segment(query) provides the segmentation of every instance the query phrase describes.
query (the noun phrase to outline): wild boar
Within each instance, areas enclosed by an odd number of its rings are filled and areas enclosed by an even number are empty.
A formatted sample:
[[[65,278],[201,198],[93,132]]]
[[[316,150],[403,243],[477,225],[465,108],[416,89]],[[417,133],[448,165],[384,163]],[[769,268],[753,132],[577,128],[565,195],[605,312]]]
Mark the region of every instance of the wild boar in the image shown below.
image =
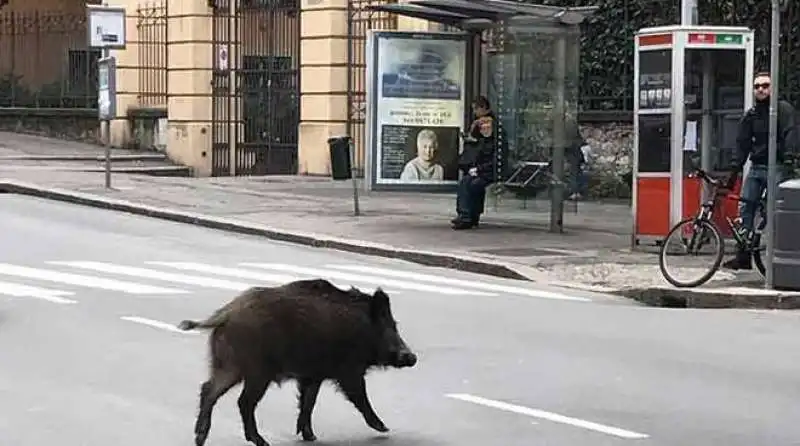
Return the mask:
[[[290,282],[278,287],[253,287],[241,293],[202,322],[186,320],[177,325],[181,330],[209,329],[210,378],[201,385],[199,409],[194,431],[196,446],[204,445],[210,430],[212,409],[219,398],[239,382],[244,382],[238,403],[246,440],[258,446],[270,446],[257,430],[254,411],[271,383],[279,384],[292,379],[297,381],[299,412],[295,431],[306,441],[313,441],[317,438],[312,428],[311,417],[321,385],[325,380],[331,380],[361,414],[368,426],[382,433],[389,430],[373,409],[366,393],[365,375],[372,369],[389,367],[400,368],[413,367],[418,359],[400,336],[391,309],[389,296],[380,287],[371,295],[354,288],[341,290],[323,278]]]

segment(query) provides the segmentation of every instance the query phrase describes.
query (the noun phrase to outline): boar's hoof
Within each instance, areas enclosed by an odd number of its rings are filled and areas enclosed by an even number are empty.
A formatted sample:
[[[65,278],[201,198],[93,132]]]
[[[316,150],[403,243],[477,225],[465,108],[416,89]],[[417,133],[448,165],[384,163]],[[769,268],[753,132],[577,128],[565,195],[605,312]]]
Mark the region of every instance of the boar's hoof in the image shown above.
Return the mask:
[[[297,433],[300,433],[302,437],[303,441],[309,442],[313,442],[317,440],[317,438],[312,429],[311,426],[306,425],[299,428]]]
[[[375,420],[371,420],[367,423],[371,428],[379,432],[385,433],[389,431],[389,429],[381,420],[377,419]]]
[[[245,435],[245,439],[256,446],[270,446],[270,445],[261,435],[257,434],[253,435]]]

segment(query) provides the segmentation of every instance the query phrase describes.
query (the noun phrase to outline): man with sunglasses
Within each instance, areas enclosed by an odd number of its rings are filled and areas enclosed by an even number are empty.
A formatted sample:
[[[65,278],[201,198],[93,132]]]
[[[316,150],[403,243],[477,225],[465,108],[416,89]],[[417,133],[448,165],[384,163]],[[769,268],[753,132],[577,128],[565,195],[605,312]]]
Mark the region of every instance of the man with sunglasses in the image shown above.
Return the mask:
[[[744,228],[752,231],[757,203],[765,192],[768,182],[768,165],[769,115],[771,88],[771,78],[769,72],[758,72],[754,78],[754,106],[745,113],[739,124],[737,139],[737,148],[734,152],[730,165],[731,169],[727,184],[728,189],[732,188],[749,155],[751,163],[749,171],[741,187],[742,200],[739,205],[739,214]],[[778,100],[777,146],[778,184],[785,178],[782,169],[786,152],[796,150],[796,133],[795,108],[786,100]],[[751,255],[747,252],[741,250],[736,253],[736,257],[724,263],[723,267],[729,269],[752,269]]]

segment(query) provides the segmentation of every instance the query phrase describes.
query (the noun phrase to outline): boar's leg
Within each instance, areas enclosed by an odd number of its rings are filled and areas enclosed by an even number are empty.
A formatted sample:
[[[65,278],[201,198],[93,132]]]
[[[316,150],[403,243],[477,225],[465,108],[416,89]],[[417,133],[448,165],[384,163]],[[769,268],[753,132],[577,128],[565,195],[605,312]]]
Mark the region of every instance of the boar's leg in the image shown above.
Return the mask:
[[[262,437],[258,431],[255,419],[255,410],[258,403],[264,395],[270,383],[270,380],[262,377],[247,377],[244,382],[243,389],[238,400],[238,405],[243,425],[245,438],[247,441],[251,442],[257,446],[269,446],[269,443]]]
[[[297,420],[297,428],[296,433],[301,434],[304,441],[315,441],[317,438],[313,431],[311,421],[311,417],[322,382],[322,380],[306,378],[302,378],[298,380],[298,387],[299,393],[298,397],[299,407],[299,414]]]
[[[374,411],[369,401],[366,390],[366,385],[363,373],[344,377],[338,380],[338,384],[341,389],[350,402],[359,410],[368,426],[379,432],[388,432],[389,430]]]
[[[200,409],[195,426],[195,442],[196,446],[203,446],[209,433],[211,424],[211,419],[213,408],[219,398],[240,381],[238,373],[226,370],[215,369],[212,373],[212,377],[207,381],[202,384],[200,395]]]

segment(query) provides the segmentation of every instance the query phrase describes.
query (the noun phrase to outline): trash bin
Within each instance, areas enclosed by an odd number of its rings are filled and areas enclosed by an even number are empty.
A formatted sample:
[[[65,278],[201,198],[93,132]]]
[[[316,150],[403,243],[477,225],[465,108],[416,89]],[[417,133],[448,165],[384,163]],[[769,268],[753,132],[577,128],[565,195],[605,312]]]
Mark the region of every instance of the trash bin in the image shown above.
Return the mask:
[[[332,137],[328,139],[332,176],[334,180],[344,180],[351,179],[352,175],[350,153],[350,136],[339,136],[337,137]]]
[[[774,254],[772,266],[774,288],[785,290],[800,290],[800,233],[797,229],[800,225],[800,179],[792,179],[779,184],[776,199],[775,232]]]

